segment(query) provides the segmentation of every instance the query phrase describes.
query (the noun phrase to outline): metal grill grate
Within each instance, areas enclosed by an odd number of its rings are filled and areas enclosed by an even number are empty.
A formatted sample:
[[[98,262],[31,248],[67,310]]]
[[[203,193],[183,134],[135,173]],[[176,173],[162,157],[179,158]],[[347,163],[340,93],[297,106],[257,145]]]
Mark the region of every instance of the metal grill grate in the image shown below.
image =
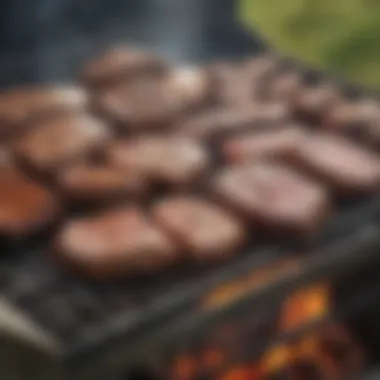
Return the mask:
[[[226,266],[207,268],[178,268],[151,278],[138,278],[116,283],[101,284],[75,277],[65,272],[50,261],[43,249],[38,249],[25,253],[18,253],[4,262],[0,276],[3,296],[23,313],[67,346],[82,344],[94,334],[105,337],[116,328],[120,332],[127,333],[136,329],[159,321],[191,306],[192,302],[198,299],[209,286],[222,283],[239,275],[241,269],[260,267],[264,263],[283,256],[288,249],[293,252],[290,248],[274,248],[262,246],[254,246],[233,263]],[[344,236],[356,227],[363,225],[380,216],[380,198],[337,215],[333,219],[318,243],[322,245]]]

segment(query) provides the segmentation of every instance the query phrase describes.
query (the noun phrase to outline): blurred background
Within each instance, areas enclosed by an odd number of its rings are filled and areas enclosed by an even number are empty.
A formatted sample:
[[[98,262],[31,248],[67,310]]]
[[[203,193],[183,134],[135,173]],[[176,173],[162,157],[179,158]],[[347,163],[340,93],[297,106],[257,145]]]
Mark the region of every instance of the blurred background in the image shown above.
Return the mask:
[[[240,0],[240,16],[248,27],[258,29],[276,49],[283,53],[295,56],[319,67],[338,72],[357,82],[376,88],[380,88],[380,1],[376,0]]]
[[[16,71],[15,62],[25,61],[23,57],[33,51],[32,58],[35,62],[26,68],[17,69],[17,79],[66,77],[68,63],[67,50],[77,50],[74,55],[82,54],[88,47],[88,40],[93,40],[97,46],[103,38],[105,30],[121,30],[132,40],[161,52],[169,58],[202,59],[208,59],[206,52],[211,56],[225,56],[227,44],[229,54],[236,45],[236,37],[232,23],[233,8],[237,6],[240,18],[249,29],[259,31],[274,47],[282,53],[302,59],[318,67],[339,73],[356,82],[376,88],[380,88],[380,0],[141,0],[135,1],[107,0],[3,0],[1,4],[0,21],[0,83],[4,83]],[[248,51],[253,47],[247,41]],[[49,56],[50,65],[44,64]],[[239,35],[240,45],[244,43]],[[115,32],[111,38],[115,42]]]

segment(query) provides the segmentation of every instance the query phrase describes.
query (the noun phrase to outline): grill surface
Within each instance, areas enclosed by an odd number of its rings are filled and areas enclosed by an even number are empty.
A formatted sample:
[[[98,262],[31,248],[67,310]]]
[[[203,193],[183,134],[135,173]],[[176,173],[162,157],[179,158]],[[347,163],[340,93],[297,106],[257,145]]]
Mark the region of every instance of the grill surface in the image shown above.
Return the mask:
[[[306,252],[316,246],[323,247],[348,235],[362,226],[380,218],[380,198],[375,198],[371,201],[359,204],[352,208],[346,206],[343,211],[334,217],[317,244],[285,242],[277,248],[263,242],[255,245],[233,263],[223,266],[209,268],[189,267],[176,269],[153,277],[127,280],[123,282],[102,284],[72,276],[51,262],[43,248],[37,248],[26,252],[20,247],[20,252],[10,252],[9,257],[3,260],[0,277],[3,296],[52,336],[69,351],[77,346],[87,346],[91,342],[100,343],[116,333],[135,334],[143,328],[151,328],[186,310],[203,295],[206,289],[239,276],[241,270],[258,268],[268,262],[287,255],[294,256],[294,252]]]

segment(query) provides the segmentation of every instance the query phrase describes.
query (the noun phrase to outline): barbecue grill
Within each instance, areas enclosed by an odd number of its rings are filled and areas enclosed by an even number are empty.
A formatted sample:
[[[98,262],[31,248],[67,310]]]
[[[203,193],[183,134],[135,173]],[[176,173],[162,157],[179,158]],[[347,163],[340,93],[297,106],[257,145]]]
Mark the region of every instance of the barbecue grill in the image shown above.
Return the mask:
[[[50,263],[44,254],[43,238],[14,245],[4,244],[0,276],[0,314],[1,338],[0,373],[7,379],[106,379],[124,380],[134,368],[151,370],[167,379],[169,366],[182,351],[194,350],[205,344],[209,332],[229,321],[239,321],[251,316],[254,309],[256,315],[249,328],[256,333],[264,321],[272,322],[282,300],[297,288],[323,280],[342,285],[336,301],[338,307],[313,324],[304,326],[300,334],[329,319],[352,318],[354,327],[358,316],[369,310],[376,310],[379,287],[375,280],[353,292],[347,290],[353,272],[360,272],[358,283],[367,276],[367,263],[375,258],[380,245],[380,197],[376,195],[370,199],[353,199],[341,203],[317,243],[285,241],[272,242],[265,240],[256,243],[231,263],[207,268],[179,267],[156,276],[101,284],[71,275]],[[0,61],[0,81],[3,87],[21,83],[60,82],[72,77],[84,60],[106,46],[123,42],[135,43],[162,54],[172,61],[197,63],[217,58],[233,59],[262,53],[270,49],[259,36],[251,36],[234,20],[233,0],[134,1],[52,2],[34,4],[28,19],[13,23],[14,11],[19,4],[15,0],[4,2],[2,43]],[[358,87],[289,59],[281,59],[282,65],[296,69],[311,80],[327,78],[337,83],[348,96],[377,96]],[[256,346],[251,342],[238,359],[253,360],[275,337],[264,334]],[[286,265],[280,265],[274,274],[264,281],[252,280],[256,273],[285,259]],[[227,286],[230,296],[221,299],[217,296]],[[231,365],[230,358],[220,366],[226,370]]]

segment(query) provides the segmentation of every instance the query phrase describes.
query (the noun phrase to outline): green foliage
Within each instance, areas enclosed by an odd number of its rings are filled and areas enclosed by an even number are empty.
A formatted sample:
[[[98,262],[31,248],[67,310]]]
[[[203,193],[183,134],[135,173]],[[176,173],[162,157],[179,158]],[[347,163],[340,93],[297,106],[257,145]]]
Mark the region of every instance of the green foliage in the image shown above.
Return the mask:
[[[260,31],[276,49],[286,54],[297,57],[320,67],[341,73],[356,81],[373,87],[380,88],[380,0],[241,0],[241,15],[247,25]]]

